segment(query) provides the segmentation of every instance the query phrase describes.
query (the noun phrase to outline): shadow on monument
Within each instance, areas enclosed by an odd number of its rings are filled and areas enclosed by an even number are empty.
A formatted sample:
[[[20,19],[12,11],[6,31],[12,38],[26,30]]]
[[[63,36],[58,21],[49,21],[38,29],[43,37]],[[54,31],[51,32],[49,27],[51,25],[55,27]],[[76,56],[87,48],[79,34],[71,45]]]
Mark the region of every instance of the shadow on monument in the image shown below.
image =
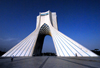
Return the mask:
[[[48,35],[41,34],[40,33],[37,39],[37,40],[34,51],[33,52],[33,56],[57,56],[56,53],[53,53],[52,50],[51,50],[43,52],[44,49],[49,49],[49,47],[46,43],[48,38],[50,39],[48,40],[52,40],[52,37]],[[53,41],[52,42],[51,44],[52,48],[54,48]],[[43,45],[46,44],[46,46]],[[56,49],[53,50],[54,51]],[[44,41],[44,39],[45,39],[45,40]],[[43,49],[43,47],[44,47],[44,48]]]

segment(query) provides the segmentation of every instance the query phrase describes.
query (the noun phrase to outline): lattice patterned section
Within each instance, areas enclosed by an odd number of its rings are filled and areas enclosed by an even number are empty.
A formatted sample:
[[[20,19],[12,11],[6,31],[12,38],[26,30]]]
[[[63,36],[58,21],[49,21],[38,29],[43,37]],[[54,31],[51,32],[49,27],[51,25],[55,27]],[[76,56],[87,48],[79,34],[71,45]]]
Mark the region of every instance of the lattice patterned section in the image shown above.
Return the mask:
[[[40,29],[39,35],[40,34],[44,34],[49,35],[50,34],[50,30],[48,25],[45,23],[44,23]]]

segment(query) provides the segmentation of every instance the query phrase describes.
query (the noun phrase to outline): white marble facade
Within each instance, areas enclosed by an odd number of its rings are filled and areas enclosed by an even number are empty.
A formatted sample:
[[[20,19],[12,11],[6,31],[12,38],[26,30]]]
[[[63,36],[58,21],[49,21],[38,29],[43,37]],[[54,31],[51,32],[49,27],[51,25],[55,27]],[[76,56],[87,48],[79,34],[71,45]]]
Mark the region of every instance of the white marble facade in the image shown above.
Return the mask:
[[[33,32],[20,42],[8,51],[3,55],[1,56],[4,57],[9,57],[13,55],[14,56],[19,57],[23,56],[21,57],[25,56],[25,57],[29,56],[38,55],[36,56],[41,55],[43,45],[44,39],[44,38],[46,35],[50,35],[52,37],[54,44],[57,56],[60,57],[75,57],[77,54],[77,57],[95,57],[99,56],[97,55],[91,51],[75,41],[70,38],[59,31],[58,32],[57,19],[56,12],[52,12],[49,11],[40,13],[39,14],[37,17],[37,21],[36,28]]]

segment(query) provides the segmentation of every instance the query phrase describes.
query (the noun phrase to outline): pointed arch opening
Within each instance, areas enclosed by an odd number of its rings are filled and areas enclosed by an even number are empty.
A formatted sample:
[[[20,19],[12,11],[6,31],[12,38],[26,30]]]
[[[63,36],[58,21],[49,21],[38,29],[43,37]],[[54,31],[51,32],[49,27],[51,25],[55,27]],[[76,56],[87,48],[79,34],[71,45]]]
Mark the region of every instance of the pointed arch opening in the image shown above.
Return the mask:
[[[42,51],[42,56],[55,56],[56,54],[55,48],[54,45],[52,38],[50,35],[46,35],[44,39],[44,41]]]

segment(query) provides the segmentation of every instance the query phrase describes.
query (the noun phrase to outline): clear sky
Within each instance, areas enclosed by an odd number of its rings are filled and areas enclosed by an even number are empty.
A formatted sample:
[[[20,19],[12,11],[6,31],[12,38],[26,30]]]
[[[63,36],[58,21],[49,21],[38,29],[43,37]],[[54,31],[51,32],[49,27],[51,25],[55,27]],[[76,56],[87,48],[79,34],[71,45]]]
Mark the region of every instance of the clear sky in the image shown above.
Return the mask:
[[[81,44],[85,47],[91,50],[96,49],[100,49],[100,0],[0,0],[0,50],[5,51],[6,51],[13,47],[14,46],[23,39],[31,33],[31,32],[35,30],[36,26],[36,18],[38,14],[39,16],[39,12],[44,12],[50,10],[52,12],[56,12],[57,16],[58,25],[59,31],[76,41]],[[46,36],[44,42],[43,48],[43,52],[55,52],[54,45],[51,37],[50,36]]]

